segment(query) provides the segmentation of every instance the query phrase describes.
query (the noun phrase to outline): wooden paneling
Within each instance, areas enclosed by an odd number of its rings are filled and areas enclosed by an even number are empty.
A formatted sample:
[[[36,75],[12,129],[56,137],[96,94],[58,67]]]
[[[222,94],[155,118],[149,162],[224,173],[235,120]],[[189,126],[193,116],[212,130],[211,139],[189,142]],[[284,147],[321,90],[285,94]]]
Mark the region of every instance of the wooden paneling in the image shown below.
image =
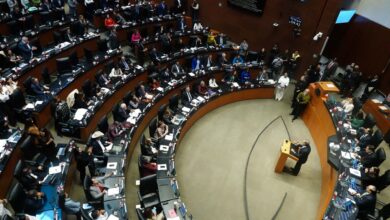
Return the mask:
[[[358,64],[365,77],[375,74],[381,74],[381,84],[380,89],[387,93],[390,92],[390,71],[388,68],[384,73],[383,71],[390,58],[390,30],[360,15],[355,15],[349,23],[343,24],[337,24],[334,28],[327,46],[324,55],[328,57],[337,57],[340,64],[343,66],[347,65],[353,62]]]

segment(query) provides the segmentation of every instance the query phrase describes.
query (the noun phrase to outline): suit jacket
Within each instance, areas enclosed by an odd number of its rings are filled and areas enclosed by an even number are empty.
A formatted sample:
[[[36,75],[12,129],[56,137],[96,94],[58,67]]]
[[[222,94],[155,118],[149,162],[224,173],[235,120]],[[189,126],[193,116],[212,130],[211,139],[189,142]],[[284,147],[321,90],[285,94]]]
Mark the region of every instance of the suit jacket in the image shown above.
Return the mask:
[[[359,216],[363,216],[373,212],[375,210],[376,198],[376,194],[374,193],[371,193],[367,194],[362,194],[362,196],[360,197],[355,197],[355,202],[359,209]]]
[[[104,195],[104,194],[100,189],[99,187],[91,185],[89,189],[89,191],[91,195],[94,199],[98,199],[103,197]],[[101,177],[96,177],[96,180],[104,187],[105,187],[103,183],[104,180],[108,178],[108,176],[103,176]]]
[[[40,96],[44,95],[44,91],[43,87],[39,84],[31,83],[30,87],[31,89],[34,94],[34,95],[39,96]]]
[[[122,122],[126,121],[129,116],[128,115],[127,111],[126,111],[120,107],[118,110],[116,117],[117,117],[118,122]]]
[[[224,36],[218,36],[215,38],[218,45],[225,45],[226,43],[226,37]]]
[[[377,160],[376,154],[375,152],[370,154],[368,154],[365,152],[363,152],[361,158],[361,163],[362,163],[364,167],[370,167],[374,166],[374,164]]]
[[[194,94],[190,93],[192,92],[188,93],[191,95],[189,96],[186,91],[183,91],[182,96],[181,94],[181,98],[182,102],[186,105],[189,105],[194,98],[195,98]]]
[[[213,63],[212,57],[210,60],[208,56],[206,56],[203,60],[202,64],[204,67],[210,67],[214,66],[214,61]],[[208,65],[209,63],[209,66]]]
[[[299,159],[298,161],[303,164],[306,163],[306,162],[311,151],[311,149],[310,145],[306,145],[308,146],[301,148],[302,149],[298,150],[297,155]]]
[[[197,57],[194,57],[192,60],[191,64],[192,70],[195,70],[197,66],[198,60],[199,62],[199,66],[198,66],[200,70],[201,68],[202,63],[200,59],[199,61]]]
[[[22,57],[25,62],[29,62],[32,58],[33,56],[32,47],[30,45],[26,44],[21,41],[18,43],[18,47],[19,53],[20,53]]]

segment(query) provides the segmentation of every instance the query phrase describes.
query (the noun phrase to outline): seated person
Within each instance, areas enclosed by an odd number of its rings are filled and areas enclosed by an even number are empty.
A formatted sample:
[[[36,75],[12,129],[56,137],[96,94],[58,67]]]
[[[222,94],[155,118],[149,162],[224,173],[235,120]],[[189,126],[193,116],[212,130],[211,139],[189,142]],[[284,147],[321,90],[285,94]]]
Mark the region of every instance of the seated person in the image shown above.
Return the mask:
[[[371,141],[373,132],[371,128],[363,128],[359,130],[359,133],[362,133],[358,139],[358,144],[361,149],[364,149]]]
[[[120,67],[118,66],[120,65],[115,65],[112,69],[109,75],[110,79],[110,81],[115,82],[119,82],[117,81],[123,80],[121,79],[125,76],[124,75]]]
[[[18,44],[18,52],[19,50],[21,57],[22,55],[23,60],[25,63],[29,63],[33,58],[33,51],[37,50],[37,47],[33,46],[30,45],[29,40],[26,36],[23,36],[21,40]]]
[[[159,213],[156,212],[156,208],[150,209],[152,208],[147,208],[146,210],[145,208],[144,214],[144,218],[145,216],[146,220],[161,220],[165,219],[163,211],[162,211]]]
[[[37,96],[42,97],[46,95],[50,94],[49,87],[48,87],[44,85],[42,86],[39,81],[36,77],[33,77],[30,86],[32,92],[33,92],[32,96],[33,95]]]
[[[250,76],[249,69],[247,68],[241,71],[240,79],[240,83],[246,84],[244,85],[250,84],[250,80],[251,74]]]
[[[268,69],[264,66],[262,70],[261,68],[256,78],[257,81],[265,81],[269,80],[269,76]]]
[[[149,156],[142,155],[140,159],[141,159],[141,167],[143,170],[145,174],[144,176],[146,176],[151,175],[156,173],[157,169],[157,163],[153,162],[152,161],[153,158]]]
[[[172,124],[173,115],[171,111],[167,108],[165,108],[165,110],[163,114],[163,119],[161,120],[163,120],[165,124]]]
[[[158,91],[156,90],[160,87],[160,83],[156,78],[152,78],[152,83],[151,81],[150,87],[151,91]]]
[[[372,167],[368,168],[363,168],[359,171],[361,171],[361,180],[363,185],[365,186],[372,185],[376,185],[379,175],[380,169],[377,167]]]
[[[226,72],[226,76],[222,79],[222,82],[224,82],[228,84],[233,84],[235,82],[237,83],[238,82],[237,71],[235,70],[232,72]]]
[[[43,181],[43,180],[45,177],[45,173],[42,166],[41,165],[36,168],[30,167],[24,167],[20,176],[20,182],[23,186],[25,189],[29,190],[34,189],[39,190]]]
[[[361,162],[364,167],[372,167],[375,162],[376,162],[377,158],[375,152],[375,147],[371,145],[369,145],[364,148],[364,151],[360,152],[359,154]]]
[[[122,69],[126,71],[129,71],[131,67],[131,63],[130,65],[129,63],[126,59],[125,56],[122,56],[119,62],[119,66],[121,70]]]
[[[157,156],[158,152],[158,149],[156,148],[156,144],[153,142],[151,138],[146,138],[145,141],[145,149],[147,153],[147,156]]]
[[[226,44],[227,43],[226,40],[226,35],[222,34],[224,33],[219,33],[217,37],[216,36],[216,41],[219,46],[222,46]]]
[[[209,80],[209,86],[210,88],[215,89],[219,87],[217,83],[216,84],[216,80],[214,76],[211,76]]]
[[[194,43],[195,44],[191,46],[197,47],[201,47],[202,45],[202,39],[198,36],[196,36]]]
[[[153,95],[147,92],[146,93],[145,86],[141,84],[137,89],[136,93],[138,98],[140,98],[142,101],[147,102],[151,102],[153,98]]]
[[[42,149],[43,151],[47,151],[47,153],[51,152],[55,150],[55,145],[53,137],[49,130],[45,129],[39,129],[35,124],[35,123],[32,118],[27,118],[25,124],[25,130],[28,134],[32,135],[34,139],[33,140],[35,146]]]
[[[130,111],[128,109],[126,104],[124,103],[122,103],[118,109],[117,113],[116,114],[117,119],[116,119],[117,121],[122,123],[126,121],[129,117],[129,115]]]
[[[104,180],[112,176],[114,172],[110,172],[110,173],[104,176],[96,177],[91,178],[92,183],[90,187],[89,186],[89,191],[92,198],[97,199],[103,198],[105,194],[107,194],[108,187],[105,185],[104,184]]]
[[[238,54],[233,58],[232,63],[233,64],[242,64],[244,61],[240,55]]]
[[[113,15],[115,20],[116,20],[119,25],[127,24],[125,23],[127,22],[124,18],[124,17],[119,14],[118,11],[114,10]]]
[[[117,137],[121,137],[125,130],[121,123],[115,121],[109,126],[108,133],[108,137],[111,142],[117,138]]]
[[[203,96],[207,96],[209,95],[208,88],[204,81],[202,80],[198,86],[197,91],[198,94]]]
[[[204,59],[203,66],[205,66],[208,70],[209,68],[214,66],[213,58],[211,54],[210,54]]]
[[[102,73],[98,75],[97,80],[99,86],[101,87],[110,88],[112,87],[112,83],[110,79],[107,75],[107,74],[102,72]]]
[[[4,219],[7,218],[3,216],[7,216],[10,217],[14,216],[12,214],[5,206],[6,205],[8,201],[5,199],[0,199],[0,218]]]
[[[15,64],[22,60],[22,57],[18,55],[17,55],[10,49],[8,49],[7,52],[7,56],[9,59],[9,61],[13,63],[14,64]]]
[[[108,215],[106,211],[103,209],[99,209],[97,210],[93,210],[91,214],[92,219],[95,220],[106,220],[108,219]]]
[[[181,96],[181,101],[183,105],[188,105],[186,106],[190,105],[191,101],[195,98],[197,98],[192,94],[191,89],[189,85],[187,85]]]
[[[351,119],[351,127],[356,130],[357,130],[363,126],[364,122],[364,115],[362,111],[359,111],[356,116]]]
[[[374,213],[376,202],[376,187],[372,185],[368,185],[370,186],[367,186],[365,192],[361,193],[363,194],[353,192],[352,194],[355,202],[357,206],[359,211],[358,214],[358,218],[361,219],[366,219],[368,214],[370,214]]]
[[[199,55],[198,55],[192,59],[191,66],[192,71],[196,71],[202,69],[200,68],[204,68],[203,67],[201,63],[201,60]]]
[[[29,214],[30,215],[36,215],[37,211],[41,209],[43,207],[46,200],[46,198],[45,194],[34,189],[27,191],[26,195],[25,204],[25,213]]]
[[[67,214],[76,215],[77,217],[77,219],[81,219],[81,206],[80,202],[77,202],[71,199],[67,193],[63,191],[62,190],[59,194],[59,207]]]
[[[92,101],[87,102],[85,101],[85,97],[83,93],[75,93],[74,96],[74,103],[72,107],[72,109],[76,109],[75,110],[82,108],[84,109],[88,109],[88,107],[91,103],[92,105]]]
[[[132,33],[131,38],[131,43],[136,44],[138,44],[142,38],[138,29],[137,29]]]
[[[215,37],[216,35],[212,32],[210,32],[207,37],[207,45],[210,46],[217,46],[217,43]]]
[[[137,109],[139,108],[140,100],[141,99],[137,98],[135,94],[132,94],[131,100],[129,102],[129,107],[132,109]]]
[[[186,75],[185,71],[184,70],[181,66],[179,62],[180,61],[176,61],[174,65],[172,65],[171,69],[171,73],[175,76],[173,77],[180,78]]]
[[[163,121],[159,121],[158,124],[158,126],[155,132],[154,137],[154,138],[158,140],[163,138],[169,133],[169,129],[168,125],[166,125]]]
[[[352,98],[348,98],[344,100],[341,103],[343,107],[345,113],[348,114],[352,113],[352,112],[354,108],[353,102]]]
[[[105,152],[111,150],[113,143],[107,140],[106,141],[104,134],[100,131],[95,131],[92,135],[90,144],[93,148],[93,154],[99,156],[103,156]]]
[[[220,68],[225,66],[229,64],[228,60],[226,56],[226,54],[224,51],[219,57],[218,59],[217,66],[220,67]]]
[[[162,53],[157,51],[157,49],[156,48],[152,48],[152,49],[149,53],[150,58],[152,62],[157,63],[160,58],[162,55]]]
[[[113,28],[113,27],[117,26],[117,24],[113,18],[111,18],[109,14],[107,14],[105,19],[104,22],[106,28],[109,29]]]
[[[162,81],[167,83],[168,82],[171,80],[171,76],[169,70],[169,68],[165,68],[164,70],[160,72],[159,77],[161,81],[162,79]]]
[[[202,24],[198,21],[199,22],[194,22],[193,26],[193,30],[194,32],[198,32],[203,30],[203,28]]]
[[[8,116],[7,118],[7,116],[3,116],[1,112],[0,114],[1,115],[0,120],[0,138],[2,139],[7,138],[12,134],[12,130],[9,126]]]

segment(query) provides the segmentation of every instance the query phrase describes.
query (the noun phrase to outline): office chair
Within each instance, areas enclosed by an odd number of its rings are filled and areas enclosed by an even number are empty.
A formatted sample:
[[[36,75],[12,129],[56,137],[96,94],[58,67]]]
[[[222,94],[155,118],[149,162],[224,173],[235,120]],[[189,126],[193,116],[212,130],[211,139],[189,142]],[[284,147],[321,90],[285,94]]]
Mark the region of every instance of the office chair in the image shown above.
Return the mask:
[[[108,132],[109,126],[107,116],[104,116],[99,122],[97,126],[99,131],[100,131],[105,134]]]
[[[64,41],[63,36],[60,32],[54,31],[55,32],[51,32],[53,33],[53,37],[55,45],[57,45],[63,42]]]
[[[41,74],[43,81],[44,84],[46,85],[50,85],[51,82],[51,78],[47,67],[44,67],[42,70]]]
[[[253,62],[257,62],[258,60],[259,55],[258,52],[252,51],[248,51],[247,58],[246,56],[246,61]]]
[[[87,62],[90,63],[94,62],[92,61],[94,60],[92,51],[88,49],[84,48],[83,47],[85,57]]]
[[[20,27],[20,23],[16,20],[12,20],[7,23],[8,30],[10,31],[11,35],[18,36],[19,36],[21,31]]]
[[[14,218],[7,215],[5,215],[0,219],[3,220],[16,220]]]
[[[114,62],[111,60],[107,62],[105,66],[105,71],[109,73],[111,72],[111,71],[114,67]]]
[[[40,17],[39,21],[40,25],[46,25],[44,24],[48,23],[52,21],[52,14],[53,16],[52,12],[46,11],[41,11],[39,12],[40,16],[38,17]]]
[[[354,116],[360,111],[362,107],[362,103],[359,98],[355,97],[354,97],[352,101],[353,101],[354,109],[353,109],[351,114],[353,115],[351,116]]]
[[[95,208],[102,208],[103,201],[103,197],[98,199],[93,198],[90,193],[90,186],[92,185],[92,181],[90,176],[86,175],[83,182],[83,189],[87,200],[90,205],[91,205]]]
[[[38,152],[37,151],[33,145],[33,137],[31,135],[27,135],[25,139],[21,142],[20,147],[20,148],[22,152],[23,158],[27,160],[32,160],[33,156],[34,155]]]
[[[36,94],[32,91],[31,86],[32,82],[32,78],[33,77],[29,76],[23,81],[23,86],[25,90],[25,92],[29,95],[33,96]]]
[[[98,40],[97,42],[98,50],[103,53],[106,53],[108,49],[108,44],[107,40]]]
[[[194,99],[195,97],[200,95],[198,92],[198,87],[200,83],[200,81],[195,81],[197,82],[193,83],[191,90],[195,96]]]
[[[146,219],[143,214],[143,211],[141,209],[137,208],[136,207],[136,211],[138,219],[139,220],[146,220]]]
[[[380,130],[376,130],[370,140],[370,144],[372,145],[376,148],[378,147],[383,140],[383,135],[381,131]]]
[[[159,119],[156,118],[152,119],[152,120],[149,125],[149,135],[150,137],[154,137],[154,135],[156,131],[158,124],[158,120]]]
[[[24,164],[22,160],[19,160],[16,165],[14,169],[13,175],[18,181],[19,179],[21,174],[24,167]]]
[[[68,74],[72,73],[72,65],[69,57],[64,57],[56,59],[56,65],[58,72],[59,75]]]
[[[120,109],[120,104],[119,103],[115,105],[112,110],[113,117],[114,121],[119,121],[118,113],[119,107]]]
[[[170,110],[171,110],[175,113],[179,112],[178,111],[179,100],[179,96],[178,94],[174,94],[169,100],[169,106]]]
[[[11,108],[15,113],[17,118],[20,122],[24,122],[26,119],[30,117],[31,113],[32,112],[24,111],[23,107],[26,105],[26,100],[22,91],[18,88],[14,90],[14,91],[10,96],[9,104]]]
[[[166,104],[162,104],[159,109],[158,112],[158,119],[159,121],[163,121],[163,119],[164,113],[167,107]]]
[[[26,194],[22,186],[18,181],[11,189],[7,199],[11,205],[15,213],[24,213]]]
[[[143,177],[139,180],[140,182],[138,194],[139,199],[143,208],[150,208],[155,206],[159,204],[160,202],[157,193],[156,194],[157,188],[157,176],[158,175],[155,174],[144,177]]]
[[[87,99],[91,99],[93,97],[92,88],[92,84],[91,80],[88,79],[84,81],[82,86],[82,90],[85,95],[85,96]]]
[[[124,96],[123,100],[123,104],[124,103],[127,105],[129,105],[129,103],[132,97],[132,91],[130,91]]]
[[[146,139],[144,133],[141,137],[140,144],[141,150],[141,154],[143,155],[147,155],[149,156],[147,152],[145,147]]]
[[[386,159],[386,154],[383,148],[382,147],[378,149],[375,152],[377,160],[371,165],[374,166],[379,167],[382,162]]]
[[[27,15],[26,17],[25,15],[24,27],[24,31],[33,30],[35,25],[33,15]]]
[[[366,128],[372,128],[376,123],[376,121],[374,117],[371,113],[368,113],[365,118],[364,121],[363,127]]]
[[[388,186],[390,185],[390,170],[386,170],[384,174],[379,177],[376,183],[376,186],[378,191],[382,191],[384,189]]]

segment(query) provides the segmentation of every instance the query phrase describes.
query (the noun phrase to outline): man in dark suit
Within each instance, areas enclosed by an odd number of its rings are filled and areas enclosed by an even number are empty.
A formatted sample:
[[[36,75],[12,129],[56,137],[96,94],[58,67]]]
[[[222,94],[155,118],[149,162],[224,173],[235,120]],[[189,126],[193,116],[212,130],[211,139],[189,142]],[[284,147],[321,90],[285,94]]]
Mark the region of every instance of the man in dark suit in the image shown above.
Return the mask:
[[[18,49],[24,61],[24,62],[29,63],[30,61],[33,57],[33,51],[37,49],[35,46],[31,46],[27,37],[24,36],[20,42],[18,44]]]
[[[124,56],[122,56],[118,64],[121,69],[125,71],[129,71],[131,66],[130,65],[129,63]]]
[[[359,153],[361,158],[361,162],[364,167],[370,167],[375,166],[375,165],[377,158],[375,151],[375,147],[371,145],[367,145],[364,151]]]
[[[181,66],[179,62],[180,61],[176,61],[176,62],[173,66],[172,64],[171,71],[171,72],[174,76],[175,77],[181,77],[185,75],[186,74],[184,70]]]
[[[301,168],[302,164],[306,163],[306,162],[311,151],[311,148],[308,141],[304,141],[302,144],[298,143],[295,143],[290,146],[292,146],[291,150],[292,154],[296,156],[298,159],[298,160],[294,168],[285,168],[284,171],[291,174],[295,176],[297,176]]]
[[[32,78],[31,84],[30,86],[31,90],[34,94],[36,96],[44,97],[45,95],[50,93],[49,90],[50,89],[46,86],[42,86],[38,80],[38,79],[34,77],[35,78]]]
[[[122,103],[118,109],[118,111],[116,115],[118,123],[119,122],[125,122],[129,116],[128,113],[127,107],[125,103]]]
[[[150,52],[149,54],[150,58],[153,63],[158,63],[158,59],[161,57],[161,53],[158,52],[156,48],[153,48]]]
[[[189,106],[191,102],[195,97],[194,96],[191,92],[190,86],[188,85],[187,85],[181,96],[181,100],[183,104],[184,105],[185,105]]]
[[[370,186],[367,186],[365,192],[361,193],[363,194],[357,193],[352,193],[353,197],[354,195],[354,200],[357,206],[359,211],[358,214],[358,218],[361,219],[367,219],[367,215],[373,213],[375,209],[376,201],[376,187],[372,185],[368,185]]]
[[[209,68],[214,66],[214,63],[213,58],[211,54],[207,55],[209,56],[204,57],[203,61],[203,65],[206,69],[210,69]]]
[[[110,31],[109,38],[109,45],[110,49],[114,50],[115,49],[120,48],[120,45],[119,40],[117,36],[117,33],[115,28],[114,28]]]
[[[216,36],[216,41],[219,46],[222,46],[226,44],[226,37],[223,33],[219,33],[217,37]]]

